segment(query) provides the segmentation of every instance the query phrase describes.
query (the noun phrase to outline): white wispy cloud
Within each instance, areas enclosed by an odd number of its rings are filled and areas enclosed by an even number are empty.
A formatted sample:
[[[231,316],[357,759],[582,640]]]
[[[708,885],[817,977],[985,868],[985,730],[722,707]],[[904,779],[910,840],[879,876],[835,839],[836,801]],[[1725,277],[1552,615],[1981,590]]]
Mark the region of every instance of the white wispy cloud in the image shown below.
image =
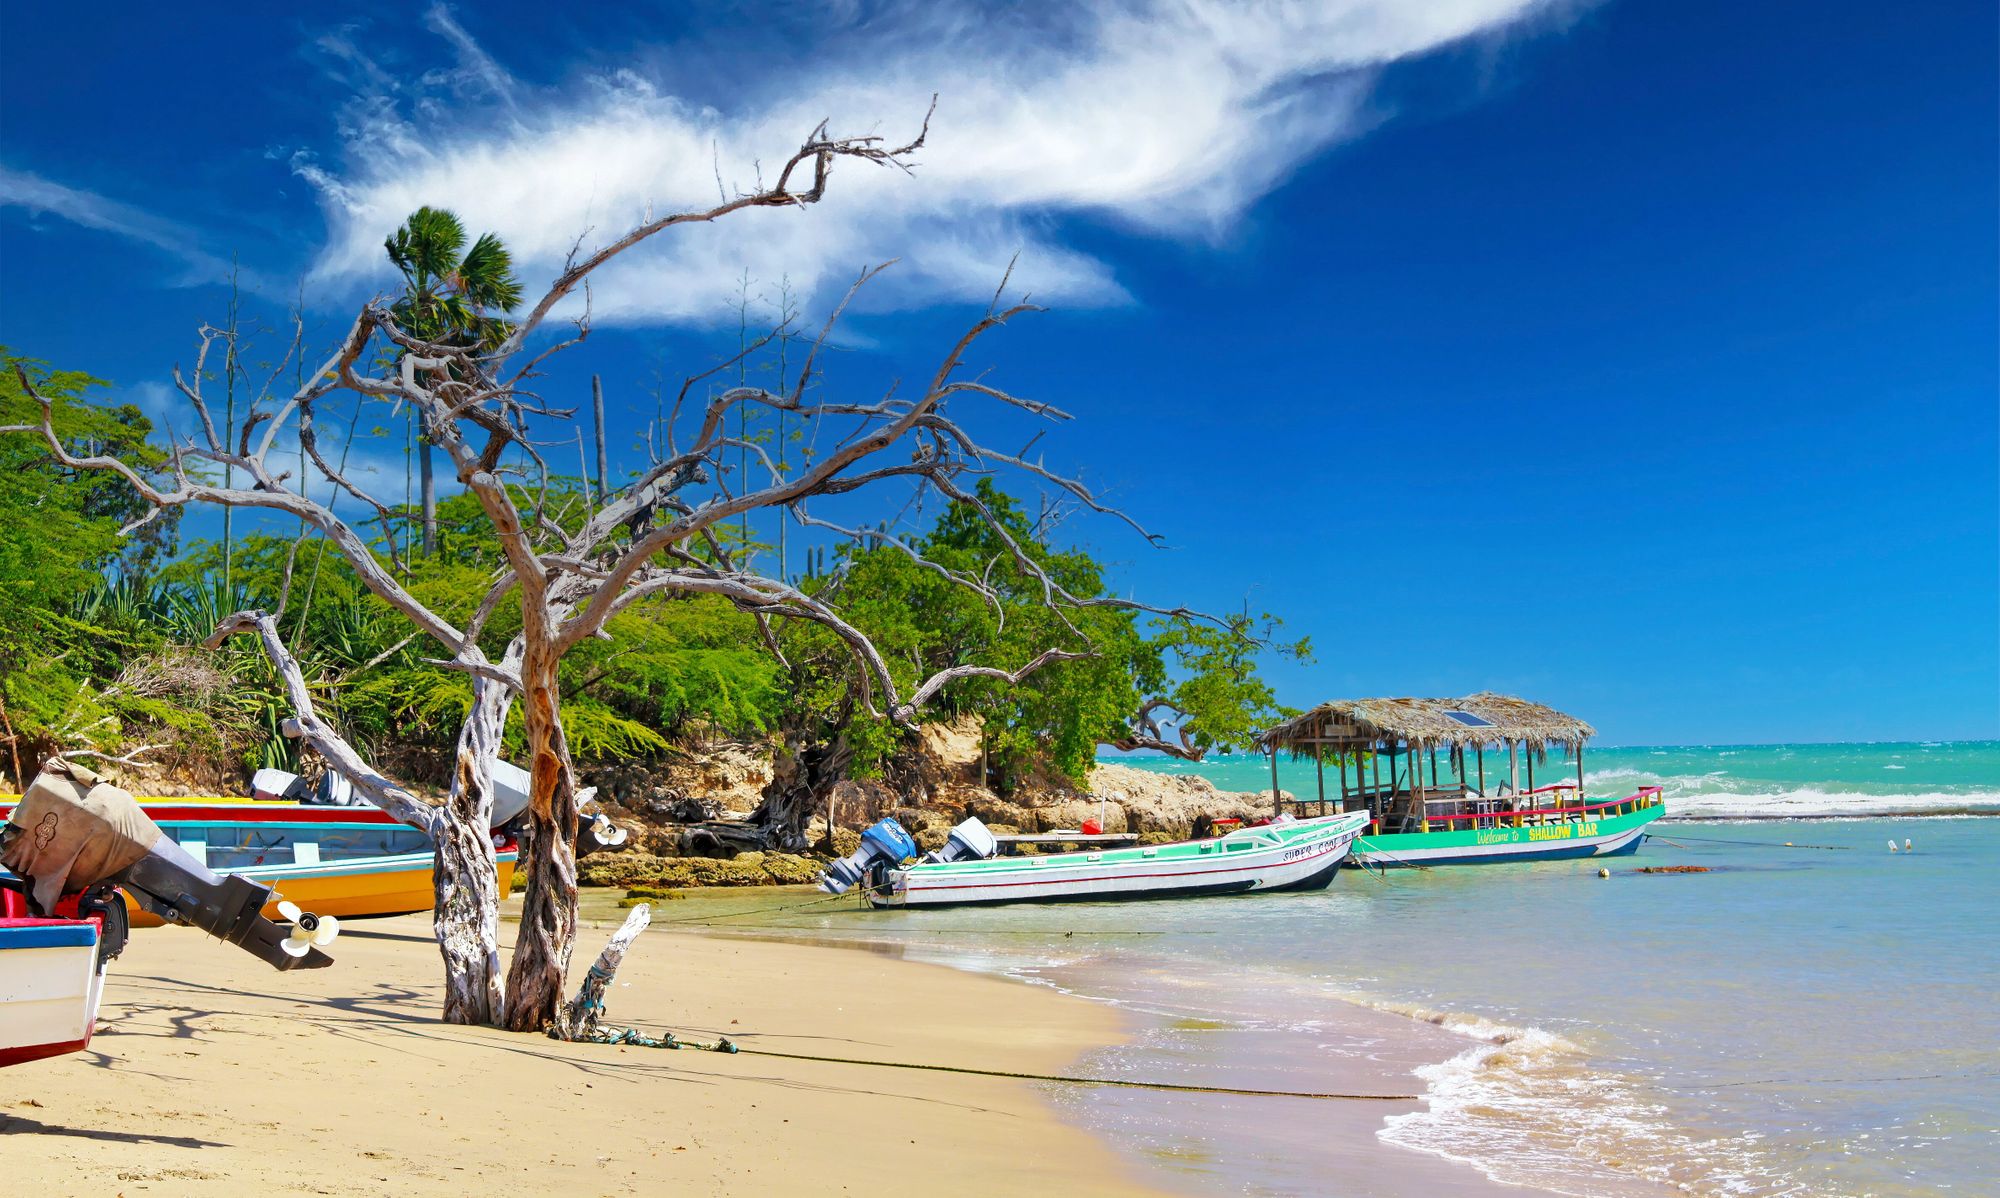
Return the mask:
[[[186,271],[180,283],[210,282],[228,278],[231,264],[201,248],[202,237],[195,229],[97,193],[61,184],[32,173],[0,166],[0,207],[17,207],[36,215],[47,214],[82,227],[109,233],[155,248],[179,262]]]
[[[763,211],[673,232],[599,278],[594,303],[599,317],[628,322],[712,320],[728,306],[743,270],[766,282],[784,276],[821,299],[870,261],[904,260],[876,301],[911,304],[987,297],[1017,253],[1016,284],[1040,297],[1076,303],[1119,302],[1125,294],[1107,263],[1061,243],[1054,224],[1081,216],[1160,238],[1212,240],[1316,152],[1369,130],[1381,117],[1368,104],[1374,73],[1388,63],[1508,28],[1545,6],[1543,0],[1322,0],[1316,3],[1231,3],[1214,0],[1135,0],[1041,22],[1005,21],[949,2],[856,13],[828,47],[778,75],[746,69],[724,98],[678,93],[641,62],[599,71],[561,89],[526,87],[439,4],[425,18],[456,60],[411,82],[378,78],[358,90],[342,118],[342,147],[335,157],[300,156],[293,168],[320,191],[329,238],[314,267],[319,279],[361,284],[383,276],[382,238],[418,205],[451,206],[475,229],[500,232],[532,279],[553,272],[580,237],[586,251],[648,215],[715,201],[719,182],[746,185],[790,152],[823,115],[837,132],[907,136],[936,92],[938,111],[915,177],[845,163],[826,203],[805,211]],[[373,76],[344,58],[348,77]]]

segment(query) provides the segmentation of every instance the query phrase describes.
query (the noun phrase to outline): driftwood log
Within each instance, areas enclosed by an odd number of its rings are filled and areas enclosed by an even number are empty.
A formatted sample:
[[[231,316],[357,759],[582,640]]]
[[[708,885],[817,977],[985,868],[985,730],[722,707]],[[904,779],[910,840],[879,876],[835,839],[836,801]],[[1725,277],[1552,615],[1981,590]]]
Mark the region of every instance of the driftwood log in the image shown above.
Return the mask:
[[[650,905],[642,904],[633,908],[617,932],[612,936],[588,971],[574,998],[560,1010],[549,1030],[556,1039],[575,1041],[595,1039],[604,1009],[604,996],[632,943],[650,923]]]

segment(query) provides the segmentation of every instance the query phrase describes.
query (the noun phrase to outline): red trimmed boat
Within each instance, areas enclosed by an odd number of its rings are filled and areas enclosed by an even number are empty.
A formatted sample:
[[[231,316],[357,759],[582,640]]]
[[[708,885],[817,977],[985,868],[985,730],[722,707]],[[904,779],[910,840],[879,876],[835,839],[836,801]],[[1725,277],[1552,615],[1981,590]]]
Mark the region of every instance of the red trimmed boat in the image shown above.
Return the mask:
[[[338,923],[281,903],[292,926],[284,929],[260,914],[276,897],[269,888],[242,877],[218,877],[166,836],[127,794],[79,767],[55,760],[34,781],[0,828],[0,1067],[84,1050],[93,1032],[107,964],[125,947],[128,924],[126,898],[163,921],[188,924],[240,947],[281,970],[326,967],[332,961],[322,950],[337,935]]]

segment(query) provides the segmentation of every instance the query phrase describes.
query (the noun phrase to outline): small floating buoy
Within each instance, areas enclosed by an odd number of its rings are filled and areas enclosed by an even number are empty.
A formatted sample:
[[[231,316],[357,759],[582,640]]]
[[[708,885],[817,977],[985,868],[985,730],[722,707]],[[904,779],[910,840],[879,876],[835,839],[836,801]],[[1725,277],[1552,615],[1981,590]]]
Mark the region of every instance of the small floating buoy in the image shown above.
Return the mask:
[[[1794,847],[1793,842],[1785,842],[1785,847]]]
[[[1910,839],[1906,839],[1903,848],[1905,852],[1913,851],[1913,844]]]
[[[1895,841],[1891,838],[1888,842],[1889,852],[1894,853],[1898,851]]]
[[[1598,875],[1599,878],[1610,878],[1610,871],[1606,868],[1600,868]]]

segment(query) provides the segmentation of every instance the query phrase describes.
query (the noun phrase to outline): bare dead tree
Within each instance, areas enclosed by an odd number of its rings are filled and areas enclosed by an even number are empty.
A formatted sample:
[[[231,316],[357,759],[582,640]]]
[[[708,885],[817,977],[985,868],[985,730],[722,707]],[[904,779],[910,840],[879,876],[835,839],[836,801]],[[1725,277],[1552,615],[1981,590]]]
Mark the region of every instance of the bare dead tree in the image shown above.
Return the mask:
[[[41,435],[63,467],[118,474],[158,511],[197,502],[294,516],[338,548],[364,584],[439,647],[433,664],[468,675],[474,693],[444,806],[434,808],[371,768],[314,709],[311,694],[269,614],[244,611],[222,622],[209,642],[254,632],[283,681],[294,713],[287,730],[306,739],[365,796],[436,839],[436,927],[447,974],[446,1019],[539,1031],[557,1019],[576,930],[577,783],[563,724],[558,665],[583,640],[605,637],[610,619],[653,596],[719,595],[769,630],[772,620],[804,621],[828,631],[853,659],[861,705],[904,724],[957,680],[986,677],[1012,683],[1078,652],[1050,649],[1022,664],[956,664],[902,690],[880,650],[823,597],[737,565],[716,536],[719,526],[759,512],[777,512],[803,526],[838,527],[808,513],[808,502],[888,486],[927,488],[979,510],[1054,608],[1140,604],[1071,595],[1039,569],[976,496],[967,479],[1005,467],[1043,481],[1081,507],[1120,516],[1085,487],[1035,461],[982,446],[960,422],[953,403],[989,405],[1059,422],[1066,414],[966,375],[966,358],[983,336],[1033,308],[995,303],[931,367],[919,387],[862,400],[828,396],[817,365],[855,291],[833,309],[796,374],[770,387],[738,386],[690,404],[692,392],[731,362],[689,378],[646,442],[655,448],[647,468],[601,500],[554,485],[542,448],[578,444],[573,409],[554,407],[532,388],[545,362],[588,336],[588,279],[619,254],[676,225],[716,220],[743,210],[816,204],[842,159],[907,170],[925,135],[893,147],[874,137],[831,138],[822,122],[764,188],[643,223],[586,257],[577,253],[496,350],[426,342],[399,328],[381,299],[365,305],[335,349],[295,392],[254,401],[232,444],[218,435],[197,375],[176,380],[200,427],[173,443],[163,481],[114,457],[73,455],[54,435],[51,404],[23,374],[23,387],[42,404],[43,423],[0,430]],[[400,582],[395,536],[381,537],[379,550],[328,502],[309,500],[271,456],[282,429],[290,427],[329,494],[350,496],[386,528],[400,516],[327,459],[314,418],[336,395],[414,407],[434,444],[496,532],[505,559],[469,620],[453,623]],[[496,936],[491,769],[512,704],[521,704],[532,783],[525,856],[527,881],[520,935],[503,985]],[[731,416],[758,405],[787,416],[831,441],[804,469],[782,470],[761,447],[731,434]],[[563,301],[582,290],[586,302],[572,334],[515,363]],[[497,654],[482,646],[488,620],[509,597],[519,601],[520,629]],[[219,467],[250,479],[249,487],[213,486],[203,475]],[[854,291],[881,272],[863,271]]]

